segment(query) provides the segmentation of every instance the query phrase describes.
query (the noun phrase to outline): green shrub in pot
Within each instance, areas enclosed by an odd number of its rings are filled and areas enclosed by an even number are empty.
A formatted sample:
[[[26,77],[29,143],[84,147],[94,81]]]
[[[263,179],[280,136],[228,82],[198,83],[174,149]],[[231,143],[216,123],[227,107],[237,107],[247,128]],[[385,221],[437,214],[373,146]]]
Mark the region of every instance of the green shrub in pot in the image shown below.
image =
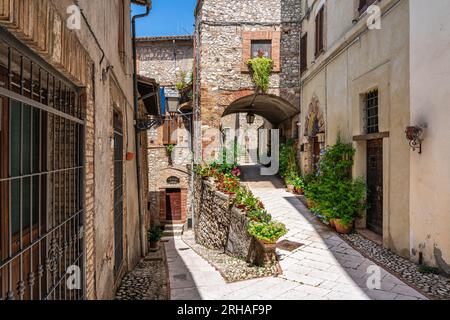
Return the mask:
[[[162,228],[158,226],[153,226],[148,232],[148,239],[151,248],[157,248],[159,247],[159,243],[163,235],[163,231],[164,232]]]
[[[261,209],[257,210],[253,210],[248,212],[247,216],[250,220],[251,221],[264,223],[268,223],[272,220],[272,216],[265,210]]]
[[[283,236],[288,232],[286,227],[283,223],[272,221],[268,223],[256,222],[250,222],[248,231],[250,235],[254,237],[258,240],[262,242],[270,244],[274,244]]]

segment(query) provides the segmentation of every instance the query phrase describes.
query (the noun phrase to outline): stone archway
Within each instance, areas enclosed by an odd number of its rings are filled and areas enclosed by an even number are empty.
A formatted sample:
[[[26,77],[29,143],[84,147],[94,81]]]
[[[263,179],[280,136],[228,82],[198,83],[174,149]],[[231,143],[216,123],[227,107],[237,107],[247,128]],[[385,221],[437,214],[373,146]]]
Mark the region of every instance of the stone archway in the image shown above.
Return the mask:
[[[311,173],[317,170],[317,166],[319,161],[321,152],[324,150],[325,146],[326,125],[323,113],[321,109],[319,100],[317,96],[313,95],[311,102],[308,107],[308,111],[305,117],[304,138],[304,173]]]
[[[240,140],[239,146],[242,152],[239,163],[244,164],[259,164],[259,151],[266,151],[270,150],[271,139],[269,131],[266,131],[266,136],[260,136],[260,129],[279,129],[281,134],[281,132],[286,133],[286,137],[281,136],[279,142],[286,141],[294,130],[292,121],[299,112],[297,108],[288,101],[274,94],[257,94],[241,91],[234,94],[222,101],[229,103],[224,109],[222,116],[222,121],[221,126],[224,127],[242,130],[240,138],[235,140]],[[255,115],[255,120],[253,124],[248,124],[246,116],[250,113]],[[231,100],[231,98],[236,98],[236,100]]]

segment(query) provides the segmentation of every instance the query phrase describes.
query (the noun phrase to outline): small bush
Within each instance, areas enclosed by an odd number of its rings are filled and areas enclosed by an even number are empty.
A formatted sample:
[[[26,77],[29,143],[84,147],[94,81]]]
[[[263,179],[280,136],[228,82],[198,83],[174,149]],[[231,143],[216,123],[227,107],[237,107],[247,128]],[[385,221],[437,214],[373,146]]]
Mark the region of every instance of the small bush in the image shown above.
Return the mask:
[[[162,228],[158,226],[153,226],[148,232],[148,238],[149,242],[154,243],[159,242],[163,235],[163,230]]]
[[[262,57],[257,57],[248,61],[248,66],[251,68],[253,81],[257,87],[261,89],[265,93],[268,91],[269,87],[270,75],[272,71],[273,67],[273,60],[268,58]]]
[[[272,216],[265,210],[262,209],[258,210],[254,210],[250,211],[247,215],[250,220],[254,222],[268,223],[272,220]]]
[[[315,175],[310,175],[306,177],[307,184],[305,189],[305,194],[308,199],[315,203],[315,205],[312,210],[324,216],[327,220],[334,219],[341,219],[343,224],[348,226],[352,224],[355,218],[357,218],[366,207],[366,196],[367,190],[366,185],[363,179],[359,179],[353,180],[352,175],[353,158],[355,151],[351,145],[342,143],[339,138],[337,144],[328,148],[319,163],[319,173]]]
[[[439,269],[437,268],[424,265],[421,265],[419,268],[419,272],[425,274],[432,274],[439,275],[441,273]]]
[[[283,236],[288,232],[285,225],[279,222],[272,221],[268,223],[255,222],[251,222],[248,230],[249,234],[259,240],[274,244]]]

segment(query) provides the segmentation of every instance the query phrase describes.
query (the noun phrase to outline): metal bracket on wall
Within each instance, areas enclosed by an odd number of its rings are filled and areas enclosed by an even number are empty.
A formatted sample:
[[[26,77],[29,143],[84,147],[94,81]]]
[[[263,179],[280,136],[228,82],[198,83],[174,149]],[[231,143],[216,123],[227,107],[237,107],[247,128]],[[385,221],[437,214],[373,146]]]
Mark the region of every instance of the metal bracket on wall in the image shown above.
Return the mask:
[[[154,118],[138,119],[136,122],[136,127],[137,131],[144,131],[148,130],[162,126],[164,122],[163,118],[157,117],[159,118]]]

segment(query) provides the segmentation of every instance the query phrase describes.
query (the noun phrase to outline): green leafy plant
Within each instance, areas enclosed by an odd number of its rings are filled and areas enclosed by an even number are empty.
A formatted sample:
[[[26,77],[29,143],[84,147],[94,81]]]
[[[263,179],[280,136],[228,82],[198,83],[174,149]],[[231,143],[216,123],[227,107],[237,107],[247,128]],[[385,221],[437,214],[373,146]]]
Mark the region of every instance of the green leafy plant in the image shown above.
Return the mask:
[[[269,86],[270,75],[273,69],[273,60],[269,58],[261,57],[255,57],[257,58],[250,59],[247,64],[251,68],[253,81],[257,87],[261,89],[265,94],[268,90]]]
[[[160,241],[163,235],[163,230],[162,228],[158,226],[153,226],[148,232],[148,238],[149,242],[154,243]]]
[[[439,269],[437,268],[424,265],[421,265],[418,271],[423,274],[434,274],[439,275],[441,273]]]
[[[239,191],[241,187],[239,178],[231,174],[222,174],[218,176],[217,185],[217,189],[228,194],[235,194]]]
[[[272,220],[272,216],[265,210],[261,209],[257,210],[253,210],[249,212],[248,212],[247,216],[250,220],[251,221],[264,223],[268,223]]]
[[[175,147],[175,145],[171,144],[169,144],[165,146],[167,154],[169,155],[172,154],[173,151]]]
[[[180,80],[176,85],[177,90],[180,91],[181,91],[190,86],[193,84],[193,72],[187,73],[189,72],[183,71],[181,72],[180,73]]]
[[[234,201],[234,204],[240,209],[247,211],[247,212],[256,211],[263,209],[264,209],[264,206],[262,202],[258,198],[254,196],[252,192],[246,188],[241,188],[236,194]]]
[[[267,223],[255,222],[251,222],[248,229],[249,234],[259,240],[272,244],[277,243],[278,239],[285,235],[288,231],[285,225],[279,222],[273,221]]]
[[[279,169],[280,175],[285,178],[295,177],[299,175],[299,170],[297,161],[296,156],[296,152],[293,141],[291,139],[288,143],[280,145]]]
[[[292,185],[294,186],[294,190],[299,193],[303,193],[305,189],[305,184],[302,178],[297,174],[295,174],[290,176],[285,179],[287,185]]]
[[[359,179],[353,180],[352,175],[353,158],[355,151],[351,145],[343,143],[338,139],[337,143],[326,150],[319,163],[319,172],[315,175],[311,175],[306,178],[308,182],[305,189],[305,196],[314,203],[313,211],[322,215],[328,220],[335,219],[341,219],[341,223],[346,226],[351,226],[355,218],[359,217],[362,211],[367,207],[366,202],[366,196],[367,190],[366,185],[363,179]]]

